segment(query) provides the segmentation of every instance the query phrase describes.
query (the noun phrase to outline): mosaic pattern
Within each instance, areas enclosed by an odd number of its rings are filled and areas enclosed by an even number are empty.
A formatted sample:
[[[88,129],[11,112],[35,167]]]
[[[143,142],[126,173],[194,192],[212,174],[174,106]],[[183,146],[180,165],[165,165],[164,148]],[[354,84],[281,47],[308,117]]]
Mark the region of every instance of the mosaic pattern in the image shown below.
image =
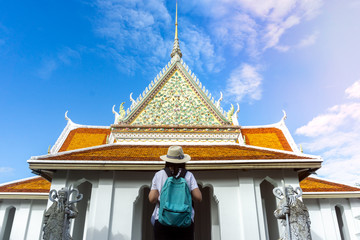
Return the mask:
[[[220,125],[220,123],[202,101],[200,97],[196,95],[196,94],[189,84],[181,75],[177,70],[167,81],[160,90],[131,124],[132,125]]]

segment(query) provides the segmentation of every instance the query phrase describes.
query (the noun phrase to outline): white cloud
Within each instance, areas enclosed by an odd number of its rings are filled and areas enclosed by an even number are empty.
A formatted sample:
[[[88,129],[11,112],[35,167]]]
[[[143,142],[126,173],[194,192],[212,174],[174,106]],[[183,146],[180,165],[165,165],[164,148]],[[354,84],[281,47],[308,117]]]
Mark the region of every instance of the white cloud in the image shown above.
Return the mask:
[[[318,172],[321,176],[349,184],[355,184],[355,182],[359,182],[360,170],[360,112],[360,102],[352,102],[339,105],[336,105],[328,109],[326,113],[320,115],[311,120],[310,122],[296,130],[297,134],[309,137],[308,141],[302,143],[305,151],[309,151],[312,153],[321,155],[324,159],[323,167]],[[357,89],[359,80],[346,90],[346,94],[351,96],[353,90]]]
[[[169,59],[171,48],[173,43],[163,38],[161,31],[165,28],[168,28],[172,21],[170,15],[165,6],[164,1],[158,0],[141,1],[137,0],[131,1],[117,1],[105,0],[96,2],[97,9],[100,13],[96,26],[96,32],[102,37],[108,40],[106,47],[102,46],[102,51],[108,51],[109,54],[113,54],[113,58],[122,66],[127,62],[141,62],[144,64],[148,63],[153,66],[158,63],[159,59]],[[126,68],[127,71],[133,71],[136,69]],[[118,58],[119,55],[123,57]]]
[[[180,14],[179,19],[182,24],[179,30],[180,44],[186,60],[190,65],[192,60],[200,69],[205,69],[209,72],[216,72],[221,68],[221,64],[224,60],[224,56],[230,54],[235,56],[244,50],[254,61],[265,51],[272,48],[282,52],[288,51],[290,46],[281,43],[281,39],[287,30],[316,15],[321,7],[323,0],[234,0],[211,1],[207,0],[188,1],[184,3],[188,12],[196,9],[194,16],[204,17],[205,25],[196,27],[191,23],[193,19],[187,18],[187,14]],[[138,0],[131,1],[99,0],[95,4],[100,13],[96,25],[96,32],[102,37],[108,40],[106,46],[115,51],[126,59],[134,59],[130,61],[147,63],[151,66],[169,59],[172,45],[172,34],[163,34],[164,29],[169,33],[168,29],[173,29],[173,13],[169,13],[163,0],[142,1]],[[207,35],[205,29],[212,29]],[[301,44],[311,44],[309,40]],[[119,65],[124,62],[119,58]]]
[[[58,68],[58,64],[56,60],[54,59],[44,59],[40,68],[37,72],[38,76],[43,79],[49,79],[53,72]]]
[[[41,65],[37,72],[37,74],[40,78],[45,79],[49,79],[55,70],[56,71],[60,66],[65,65],[69,65],[73,64],[74,60],[79,60],[81,57],[79,52],[72,49],[68,47],[65,47],[59,51],[56,57],[45,57],[42,61]]]
[[[345,90],[345,92],[348,98],[360,98],[360,80],[356,81],[355,83]]]
[[[297,46],[299,48],[301,48],[309,46],[315,44],[316,41],[318,37],[318,32],[316,32],[312,34],[307,36],[301,40]]]
[[[14,169],[9,167],[0,167],[0,173],[2,174],[6,174],[14,172]]]
[[[250,100],[259,100],[261,97],[261,92],[262,76],[258,73],[259,69],[258,67],[255,67],[245,63],[238,67],[231,73],[230,77],[227,81],[226,90],[229,95],[234,96],[237,101],[241,101],[246,96],[250,98]]]
[[[288,50],[288,46],[284,47],[280,40],[287,30],[301,23],[302,21],[311,19],[318,14],[323,4],[323,0],[259,0],[255,1],[251,0],[226,0],[216,1],[200,0],[193,4],[195,9],[202,9],[202,14],[207,14],[215,34],[219,41],[233,48],[236,53],[245,48],[252,57],[256,57],[262,52],[268,49],[274,48],[283,52]]]
[[[202,31],[195,26],[189,23],[184,24],[183,34],[180,36],[183,40],[180,44],[184,58],[189,66],[196,66],[200,70],[205,70],[204,66],[208,72],[216,72],[220,70],[221,64],[223,61],[222,57],[215,53],[215,49],[214,45],[211,40],[211,38]]]
[[[265,42],[264,50],[268,49],[269,48],[276,47],[278,44],[282,35],[284,34],[286,30],[300,23],[300,18],[294,15],[291,15],[286,19],[282,22],[278,23],[272,23],[268,24],[265,30],[264,40]]]
[[[114,60],[118,63],[120,70],[128,72],[130,74],[136,70],[136,62],[141,62],[143,68],[151,68],[155,65],[169,61],[174,39],[174,18],[174,11],[170,14],[166,8],[164,1],[160,0],[119,2],[119,1],[106,0],[104,1],[98,1],[96,5],[101,14],[96,25],[96,32],[102,37],[108,40],[106,47],[102,46],[102,52],[106,51],[113,56]],[[221,54],[217,54],[212,40],[201,27],[193,25],[190,20],[180,14],[178,20],[180,24],[179,29],[180,48],[183,54],[183,57],[190,66],[196,66],[198,71],[205,70],[208,72],[217,72],[221,67],[222,58]],[[125,68],[123,64],[128,64],[133,63]],[[166,28],[166,34],[162,33]]]
[[[286,46],[278,45],[274,47],[275,49],[281,52],[287,52],[290,48],[290,46]]]
[[[351,120],[358,122],[360,122],[360,103],[349,103],[351,104],[336,105],[329,109],[328,108],[328,113],[319,115],[313,119],[307,124],[297,129],[295,133],[311,137],[316,137],[322,135],[331,133],[335,131],[340,127],[343,126]]]
[[[79,52],[72,49],[68,47],[63,48],[58,54],[58,59],[63,63],[67,65],[69,65],[76,59],[80,59],[81,57]]]
[[[226,45],[231,47],[233,51],[237,54],[246,47],[246,51],[252,56],[257,56],[259,53],[258,46],[258,36],[257,29],[258,27],[256,21],[249,16],[248,14],[240,12],[236,12],[226,15],[222,17],[215,20],[211,23],[214,35],[217,42],[220,46]]]

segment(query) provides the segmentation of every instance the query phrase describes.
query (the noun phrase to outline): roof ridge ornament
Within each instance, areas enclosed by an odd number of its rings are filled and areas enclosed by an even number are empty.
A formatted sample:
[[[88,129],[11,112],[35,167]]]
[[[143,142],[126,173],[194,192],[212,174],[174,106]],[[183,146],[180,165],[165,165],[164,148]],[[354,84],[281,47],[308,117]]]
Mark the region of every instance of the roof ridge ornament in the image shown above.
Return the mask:
[[[240,107],[238,103],[237,104],[237,109],[234,114],[233,113],[232,120],[233,124],[238,126],[239,125],[238,118],[238,114],[240,111]]]
[[[176,10],[175,27],[175,35],[173,48],[170,57],[171,55],[171,62],[179,62],[182,57],[182,55],[179,44],[178,33],[177,12],[177,0],[176,3]]]
[[[221,91],[220,92],[220,97],[218,101],[216,103],[216,107],[219,108],[220,108],[220,103],[223,99],[223,95]]]
[[[113,105],[112,110],[113,114],[115,115],[114,124],[118,124],[124,119],[126,115],[126,111],[125,111],[123,106],[124,104],[124,102],[122,102],[120,106],[119,112],[118,114],[115,110],[115,105]]]
[[[283,116],[281,120],[280,119],[280,123],[285,123],[286,118],[287,120],[287,115],[285,110],[282,110],[283,114]]]
[[[65,120],[69,122],[69,123],[73,123],[73,121],[67,116],[68,112],[68,109],[65,113]]]

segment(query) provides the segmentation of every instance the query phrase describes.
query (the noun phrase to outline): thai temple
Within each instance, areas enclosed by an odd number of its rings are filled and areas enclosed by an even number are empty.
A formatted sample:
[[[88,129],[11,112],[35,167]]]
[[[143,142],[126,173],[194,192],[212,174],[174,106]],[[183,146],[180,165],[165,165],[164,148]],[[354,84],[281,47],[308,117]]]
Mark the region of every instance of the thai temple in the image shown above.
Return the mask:
[[[310,213],[312,240],[360,239],[360,189],[311,176],[321,167],[323,161],[321,157],[305,154],[298,147],[285,124],[286,114],[278,122],[259,126],[242,126],[238,119],[239,105],[232,105],[230,111],[224,111],[221,105],[222,98],[215,99],[182,59],[177,30],[177,18],[176,14],[175,37],[170,60],[159,73],[154,73],[154,79],[149,81],[143,92],[135,100],[130,93],[131,106],[126,111],[122,103],[118,113],[113,106],[114,122],[111,126],[94,126],[75,123],[65,114],[67,124],[48,154],[30,157],[27,163],[36,176],[0,185],[0,239],[42,239],[43,215],[52,203],[49,199],[49,191],[71,185],[83,193],[83,199],[77,203],[78,216],[71,221],[70,232],[73,239],[102,240],[153,240],[150,218],[155,205],[149,203],[148,195],[154,173],[164,167],[164,162],[159,157],[166,154],[169,146],[179,145],[191,158],[186,167],[195,175],[204,200],[195,204],[195,240],[239,240],[278,239],[284,227],[273,214],[279,200],[273,195],[273,189],[284,184],[301,187],[303,191],[302,199]]]

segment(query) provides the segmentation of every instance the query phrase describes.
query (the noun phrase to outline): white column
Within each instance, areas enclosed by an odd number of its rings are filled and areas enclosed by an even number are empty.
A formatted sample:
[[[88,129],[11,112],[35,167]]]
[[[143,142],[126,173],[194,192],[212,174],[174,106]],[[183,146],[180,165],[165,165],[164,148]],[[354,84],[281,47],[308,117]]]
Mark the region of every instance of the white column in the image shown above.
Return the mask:
[[[240,201],[239,197],[240,195],[238,187],[232,187],[214,186],[214,193],[218,200],[220,229],[221,233],[221,239],[228,240],[239,240],[239,236],[242,236],[243,229],[241,228],[242,224],[240,220],[240,216],[242,213],[240,207]],[[244,237],[240,239],[245,239]]]
[[[5,223],[4,219],[7,205],[3,204],[5,203],[0,203],[0,233],[1,235],[2,228]]]
[[[119,172],[115,178],[114,202],[113,207],[113,215],[111,228],[112,234],[110,239],[116,239],[129,240],[133,239],[131,235],[132,233],[132,228],[134,227],[141,231],[141,226],[133,226],[134,208],[134,203],[137,198],[139,194],[139,191],[142,186],[150,186],[153,174],[149,172]]]
[[[255,186],[253,178],[249,176],[241,177],[240,175],[239,179],[240,195],[241,215],[240,213],[241,221],[241,225],[243,226],[242,233],[242,239],[250,239],[255,240],[260,239],[260,233],[258,217],[257,210],[255,190]]]
[[[14,220],[10,237],[11,240],[24,239],[25,239],[28,222],[29,214],[30,216],[31,205],[30,200],[24,200],[20,203],[20,207],[16,207],[16,210]]]
[[[335,219],[333,217],[333,211],[332,211],[330,203],[328,199],[319,199],[320,209],[323,223],[326,228],[325,230],[325,234],[326,240],[335,240],[340,239],[339,230],[337,222],[335,221],[334,220],[336,220],[336,216],[335,215]]]
[[[93,190],[90,202],[89,223],[86,230],[87,230],[86,239],[92,239],[96,240],[101,239],[110,239],[109,235],[110,231],[109,227],[111,223],[112,208],[113,192],[114,185],[113,174],[109,174],[109,172],[99,172],[99,178],[98,185],[94,188],[93,184]]]
[[[349,199],[350,207],[353,214],[354,221],[355,235],[358,238],[356,239],[360,239],[360,202],[358,198],[354,198],[356,199]]]
[[[325,236],[325,226],[323,221],[321,212],[320,210],[319,199],[303,199],[304,204],[307,206],[309,212],[311,224],[310,228],[311,230],[312,240],[321,240],[326,239]]]
[[[26,235],[26,239],[32,240],[35,239],[40,239],[40,236],[42,232],[42,224],[44,211],[46,207],[46,200],[33,200],[32,202],[31,213],[29,217],[29,221],[28,228]]]

